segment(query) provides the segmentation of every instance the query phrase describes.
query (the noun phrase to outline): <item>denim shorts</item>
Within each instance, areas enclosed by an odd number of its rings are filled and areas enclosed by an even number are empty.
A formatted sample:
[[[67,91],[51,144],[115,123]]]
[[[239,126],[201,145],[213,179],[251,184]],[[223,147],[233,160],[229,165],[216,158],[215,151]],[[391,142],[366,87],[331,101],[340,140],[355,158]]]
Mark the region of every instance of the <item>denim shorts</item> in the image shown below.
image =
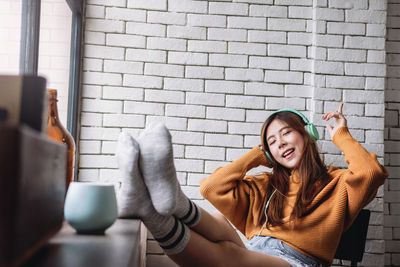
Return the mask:
[[[275,256],[280,258],[284,260],[294,267],[314,267],[321,266],[319,263],[298,251],[289,246],[283,242],[275,238],[267,236],[255,236],[246,244],[246,248],[252,251],[264,254]]]

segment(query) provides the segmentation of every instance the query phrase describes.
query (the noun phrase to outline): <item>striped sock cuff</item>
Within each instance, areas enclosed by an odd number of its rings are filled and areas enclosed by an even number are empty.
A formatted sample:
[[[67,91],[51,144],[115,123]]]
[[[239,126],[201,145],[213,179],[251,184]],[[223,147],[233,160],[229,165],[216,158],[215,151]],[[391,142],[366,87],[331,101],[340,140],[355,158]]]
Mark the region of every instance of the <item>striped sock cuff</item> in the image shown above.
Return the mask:
[[[168,234],[164,236],[159,238],[155,238],[155,239],[159,244],[161,248],[165,251],[165,253],[170,255],[179,253],[185,248],[187,244],[190,239],[190,229],[184,224],[180,221],[174,217],[175,221],[175,222],[173,227]]]
[[[183,217],[179,218],[180,220],[188,226],[190,227],[194,227],[200,221],[201,217],[201,211],[199,207],[194,202],[189,199],[188,198],[189,204],[189,209],[188,211]]]

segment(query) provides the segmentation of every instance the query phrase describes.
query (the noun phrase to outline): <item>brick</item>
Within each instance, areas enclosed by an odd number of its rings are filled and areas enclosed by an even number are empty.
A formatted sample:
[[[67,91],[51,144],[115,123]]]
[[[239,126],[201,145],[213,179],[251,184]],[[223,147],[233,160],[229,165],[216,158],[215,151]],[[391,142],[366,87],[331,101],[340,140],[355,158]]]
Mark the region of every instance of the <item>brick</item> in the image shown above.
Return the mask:
[[[226,3],[214,2],[210,2],[209,5],[209,14],[233,15],[248,15],[248,6],[247,4],[237,3]]]
[[[262,82],[263,83],[257,82],[250,82],[245,84],[245,95],[250,95],[271,96],[284,96],[284,89],[283,85],[279,84],[275,84]]]
[[[144,116],[142,115],[122,114],[104,114],[103,117],[103,126],[110,127],[144,127],[145,123]]]
[[[262,30],[266,30],[267,27],[266,22],[267,22],[266,18],[262,18],[244,17],[229,16],[228,19],[228,28],[249,29],[253,29],[251,30],[257,29]]]
[[[152,36],[165,37],[166,33],[166,25],[135,22],[127,22],[126,27],[126,33],[131,34],[148,36]]]
[[[248,63],[247,56],[245,55],[239,55],[219,54],[210,54],[209,57],[209,65],[212,66],[216,66],[237,67],[247,67]]]
[[[266,55],[267,48],[266,44],[245,43],[241,42],[229,42],[228,45],[228,53],[231,54],[251,55]]]
[[[386,13],[385,11],[365,10],[346,10],[346,21],[348,22],[352,22],[371,23],[382,24],[386,23]]]
[[[110,154],[115,155],[117,146],[117,142],[111,141],[102,141],[101,152],[103,154]]]
[[[386,33],[386,25],[384,24],[367,24],[367,34],[365,35],[369,36],[384,37]]]
[[[191,131],[195,131],[217,133],[226,133],[227,131],[227,123],[226,121],[212,120],[188,119],[188,130]]]
[[[333,49],[328,49],[328,60],[333,61],[358,62],[365,62],[366,60],[366,50],[345,49],[335,49],[331,48]]]
[[[205,84],[205,91],[208,92],[221,93],[238,94],[242,94],[243,92],[243,87],[244,87],[242,82],[238,82],[219,80],[207,80]]]
[[[104,18],[105,16],[105,8],[104,6],[86,5],[86,10],[85,17],[88,18]]]
[[[399,153],[400,151],[400,147],[398,146],[398,142],[396,141],[385,141],[385,149],[386,147],[385,152],[388,153]]]
[[[85,45],[85,48],[84,57],[94,58],[109,59],[123,59],[124,57],[124,49],[122,48],[112,47],[93,45]]]
[[[326,77],[326,87],[331,88],[340,88],[340,89],[344,88],[359,89],[363,89],[364,87],[365,81],[365,77],[361,77],[341,76],[335,76],[331,75]]]
[[[259,69],[250,69],[230,68],[226,68],[225,71],[225,79],[228,80],[250,81],[262,81],[264,76],[263,70]]]
[[[322,61],[315,61],[314,66],[315,70],[314,68],[315,73],[328,74],[332,74],[343,75],[344,73],[344,67],[342,62],[338,62]]]
[[[200,181],[206,177],[206,175],[205,174],[189,173],[188,176],[187,180],[187,184],[190,185],[200,186]]]
[[[212,27],[218,27],[225,28],[227,24],[226,21],[226,16],[216,15],[209,15],[191,14],[187,14],[187,24],[191,26]]]
[[[143,100],[144,96],[144,91],[143,89],[135,88],[122,87],[108,86],[104,86],[103,89],[102,98],[104,99],[125,100]]]
[[[227,95],[226,98],[226,107],[246,108],[257,109],[263,109],[264,107],[264,99],[263,97],[249,96],[245,96]]]
[[[124,106],[124,113],[140,114],[153,115],[164,115],[164,103],[160,104],[161,103],[150,103],[134,101],[125,101]]]
[[[344,10],[335,9],[325,8],[316,8],[315,11],[315,18],[316,20],[333,21],[344,21]]]
[[[390,131],[390,135],[389,135],[391,140],[400,140],[400,128],[391,128]],[[399,174],[400,176],[400,173]]]
[[[234,134],[253,135],[258,135],[262,126],[262,124],[261,123],[249,122],[229,122],[228,125],[228,133],[230,134]]]
[[[146,41],[144,36],[140,36],[123,34],[107,34],[106,37],[106,44],[109,46],[114,46],[127,47],[144,48],[145,46]]]
[[[385,126],[389,127],[392,126],[397,127],[398,125],[399,119],[399,115],[397,111],[387,110],[386,109],[385,118]]]
[[[297,31],[304,32],[306,29],[306,24],[305,20],[299,19],[290,19],[272,18],[268,18],[268,30],[289,31],[293,32]]]
[[[98,113],[95,113],[81,112],[80,121],[81,125],[84,126],[101,126],[102,124],[102,114]]]
[[[345,90],[344,89],[343,94],[344,101],[354,102],[369,103],[373,103],[382,104],[384,101],[384,93],[381,91],[370,91],[350,90]]]
[[[85,29],[91,31],[105,32],[116,33],[122,33],[124,30],[124,22],[120,21],[103,19],[86,19],[85,25]]]
[[[87,44],[93,44],[104,45],[105,43],[105,33],[100,32],[86,31],[85,29],[84,39],[84,43]]]
[[[185,158],[201,159],[216,160],[224,160],[225,158],[225,149],[223,148],[212,147],[198,146],[186,146],[185,153]]]
[[[264,5],[250,5],[250,14],[248,14],[252,17],[263,17],[270,18],[268,17],[286,18],[287,16],[288,8],[283,6],[278,6],[270,5],[272,6]]]
[[[314,38],[315,45],[321,47],[333,47],[342,48],[343,46],[343,36],[337,35],[326,35],[316,34]],[[353,48],[358,48],[360,47],[356,47],[346,46],[344,47]],[[364,37],[359,37],[362,38],[366,38]]]
[[[285,88],[285,96],[288,97],[313,97],[313,87],[305,85],[286,85]]]
[[[79,168],[117,168],[117,164],[116,159],[114,156],[104,155],[80,155],[79,160]]]
[[[91,127],[81,127],[80,136],[81,140],[89,139],[90,140],[117,140],[118,137],[120,133],[120,129],[115,128],[111,128]]]
[[[387,64],[390,65],[400,65],[400,56],[397,54],[388,54],[387,60]],[[382,51],[377,51],[380,52]],[[382,52],[384,52],[383,50]]]
[[[248,33],[248,41],[254,43],[254,42],[267,43],[279,43],[283,44],[286,43],[286,32],[271,31],[267,31],[249,30]]]
[[[229,161],[233,161],[239,158],[248,152],[248,149],[227,149],[227,160]]]
[[[186,130],[187,126],[187,119],[185,118],[169,117],[162,115],[164,116],[153,116],[150,115],[146,116],[146,126],[149,125],[157,123],[161,123],[165,124],[168,129],[173,130],[178,130],[183,131],[181,130]],[[178,155],[173,154],[176,156]]]
[[[330,34],[354,35],[365,35],[366,29],[365,24],[357,23],[350,23],[332,22],[328,22],[327,25],[327,33]]]
[[[386,54],[385,51],[378,51],[370,50],[368,51],[367,62],[372,63],[385,63],[386,58]]]
[[[204,144],[203,139],[204,141],[204,133],[189,132],[183,131],[173,131],[171,132],[173,144],[197,145],[202,145]]]
[[[383,38],[367,37],[349,36],[345,36],[345,40],[344,45],[345,48],[368,49],[383,50],[385,49],[385,39]]]
[[[228,164],[230,162],[220,161],[206,161],[205,164],[205,173],[210,173],[214,172],[217,168],[222,167]]]
[[[290,58],[290,64],[289,69],[295,71],[303,71],[307,72],[311,71],[312,67],[313,60],[309,59],[304,59]]]
[[[86,71],[102,71],[103,67],[103,61],[104,60],[100,59],[84,58],[83,61],[83,70]]]
[[[295,5],[304,6],[308,6],[312,5],[312,1],[310,0],[276,0],[273,2],[277,5]]]
[[[209,106],[224,106],[225,104],[225,96],[222,94],[199,93],[196,92],[187,92],[186,95],[186,99],[185,103],[190,104],[195,104]]]
[[[208,59],[208,55],[204,53],[181,52],[177,52],[171,51],[169,52],[168,53],[168,63],[174,64],[193,65],[207,65]]]
[[[385,241],[383,240],[367,240],[365,248],[365,252],[368,253],[384,253],[385,251]]]
[[[202,200],[203,198],[200,193],[200,191],[198,187],[196,186],[183,186],[182,189],[183,193],[192,199],[195,199]],[[201,172],[203,171],[198,171]]]
[[[247,31],[242,29],[229,29],[213,28],[209,28],[208,30],[208,34],[207,36],[208,40],[230,41],[246,41],[247,39]]]
[[[400,251],[400,240],[386,240],[385,245],[385,250],[386,254],[388,252],[395,252],[399,253]]]
[[[195,78],[216,79],[223,79],[224,75],[223,71],[224,69],[219,67],[215,67],[195,66],[186,66],[185,69],[185,77],[190,78]]]
[[[145,75],[151,75],[167,77],[183,77],[184,73],[184,66],[168,64],[154,63],[145,63],[144,72]]]
[[[147,22],[152,23],[156,23],[172,25],[185,25],[186,21],[186,17],[185,14],[181,13],[164,12],[152,11],[148,11],[147,14]]]
[[[214,53],[212,52],[219,53],[226,53],[227,51],[227,43],[222,41],[204,41],[198,40],[200,41],[194,40],[188,40],[188,51],[201,52],[209,52]]]
[[[166,107],[166,115],[169,116],[184,117],[201,118],[205,118],[205,108],[204,106],[192,105],[185,105],[167,104]]]
[[[84,169],[80,168],[78,174],[78,180],[83,182],[90,181],[98,181],[99,174],[99,170],[97,169]]]
[[[84,85],[86,84],[82,85],[82,98],[100,98],[101,96],[101,86],[91,85]]]
[[[199,1],[190,1],[172,0],[168,0],[168,11],[178,12],[193,13],[207,13],[208,6],[207,2]]]
[[[385,115],[385,108],[383,104],[366,104],[365,109],[365,115],[368,116],[375,117],[373,116],[380,117],[384,117]]]
[[[388,66],[387,69],[387,77],[399,77],[400,75],[400,67],[398,66]]]
[[[183,158],[184,156],[184,152],[185,146],[183,145],[173,145],[173,154],[175,158]],[[178,171],[177,176],[178,180],[181,185],[184,184],[186,184],[186,173],[179,173]]]
[[[301,72],[289,71],[265,71],[265,82],[290,83],[299,84],[303,83],[303,75]]]
[[[289,6],[289,18],[295,18],[308,19],[312,19],[313,17],[313,8],[311,7],[293,6]]]
[[[83,72],[83,83],[85,84],[89,84],[110,85],[121,85],[122,81],[122,79],[121,74],[116,74],[97,72]]]
[[[289,32],[288,35],[288,44],[295,45],[312,45],[312,35],[311,33],[295,32]]]
[[[137,61],[147,62],[151,62],[166,63],[167,54],[166,51],[155,50],[141,49],[127,49],[126,52],[126,60]]]
[[[130,8],[139,9],[158,10],[167,10],[167,0],[127,0],[127,7]]]
[[[243,147],[243,137],[239,135],[225,134],[205,134],[205,140],[204,144],[208,146],[225,147]]]
[[[146,20],[146,11],[144,10],[131,9],[125,8],[111,7],[107,7],[106,10],[106,18],[108,19],[115,20],[128,21],[132,21],[145,22]]]
[[[146,89],[145,92],[145,101],[155,102],[168,103],[184,103],[185,93],[180,91],[162,90],[154,90]]]
[[[169,38],[148,37],[147,40],[147,48],[150,49],[170,50],[173,51],[185,51],[186,49],[186,40]]]
[[[206,28],[202,27],[196,27],[169,25],[167,28],[167,36],[169,37],[176,38],[197,39],[206,39]]]
[[[206,118],[209,119],[213,119],[229,121],[244,121],[245,119],[245,112],[243,109],[229,108],[209,107],[207,107],[206,112]]]
[[[305,99],[303,98],[272,98],[272,97],[266,99],[266,106],[268,109],[277,110],[285,107],[294,109],[299,110],[304,110],[305,108]]]
[[[399,53],[400,51],[400,43],[398,42],[391,41],[387,41],[386,44],[386,52],[389,53]]]
[[[102,5],[107,6],[118,6],[125,7],[126,5],[126,0],[88,0],[87,3],[88,4]]]
[[[171,78],[164,78],[164,89],[170,90],[191,91],[203,91],[204,84],[204,80],[192,79]]]
[[[199,172],[203,172],[203,160],[184,159],[175,159],[174,163],[177,171],[182,171]],[[198,188],[197,191],[199,191]]]
[[[289,59],[285,58],[275,57],[262,57],[250,56],[249,61],[249,67],[252,68],[275,69],[278,70],[289,70]]]
[[[245,143],[244,147],[249,148],[251,148],[260,144],[261,143],[260,136],[245,136]]]
[[[347,119],[348,121],[348,125],[350,125],[355,129],[367,129],[365,130],[374,129],[379,129],[383,128],[384,122],[383,118],[365,117],[348,116]]]
[[[283,45],[269,44],[268,47],[268,55],[271,56],[291,57],[306,57],[306,47],[304,46],[290,45]]]
[[[138,75],[130,74],[126,74],[124,75],[123,84],[125,86],[139,87],[150,88],[162,88],[162,78],[160,77],[150,76]]]
[[[399,36],[399,31],[400,33],[399,29],[390,29],[390,28],[387,30],[387,34],[388,38],[386,39],[393,41],[398,41],[400,39]]]
[[[345,0],[330,0],[329,2],[329,6],[330,8],[347,9],[367,9],[368,7],[368,0],[355,0],[351,1]]]
[[[360,63],[345,63],[345,74],[347,75],[362,76],[372,76],[385,77],[386,75],[386,65],[384,64],[380,64]]]
[[[118,61],[116,61],[118,60],[105,60],[104,63],[104,70],[105,72],[126,73],[139,74],[143,74],[143,63],[141,62]]]

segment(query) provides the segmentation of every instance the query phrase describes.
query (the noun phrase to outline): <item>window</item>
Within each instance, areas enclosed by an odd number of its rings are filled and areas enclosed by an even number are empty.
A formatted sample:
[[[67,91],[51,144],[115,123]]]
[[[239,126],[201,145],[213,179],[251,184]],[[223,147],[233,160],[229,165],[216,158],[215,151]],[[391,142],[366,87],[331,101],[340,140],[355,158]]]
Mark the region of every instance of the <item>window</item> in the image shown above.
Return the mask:
[[[68,129],[77,141],[77,130],[79,95],[80,61],[82,28],[81,30],[83,7],[82,0],[23,0],[21,4],[21,19],[20,28],[21,34],[20,43],[19,66],[21,74],[40,75],[47,77],[47,87],[59,90],[59,110],[62,122]],[[2,2],[15,2],[15,0],[0,0]]]

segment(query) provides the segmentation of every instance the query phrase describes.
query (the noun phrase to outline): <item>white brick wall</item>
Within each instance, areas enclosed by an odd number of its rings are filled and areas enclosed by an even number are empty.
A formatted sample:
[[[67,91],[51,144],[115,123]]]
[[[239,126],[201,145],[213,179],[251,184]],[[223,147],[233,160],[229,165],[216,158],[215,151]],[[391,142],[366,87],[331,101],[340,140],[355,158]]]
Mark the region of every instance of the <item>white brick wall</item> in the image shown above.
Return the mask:
[[[386,34],[386,5],[384,1],[364,0],[326,0],[322,1],[302,0],[261,0],[219,1],[162,0],[143,1],[122,0],[114,5],[112,1],[90,0],[87,4],[81,122],[82,122],[79,178],[83,180],[101,180],[116,182],[120,180],[112,155],[119,132],[126,130],[137,136],[146,125],[156,121],[163,121],[171,130],[174,146],[175,163],[183,190],[205,208],[212,210],[209,204],[202,200],[198,188],[200,180],[218,167],[237,158],[259,142],[259,132],[263,122],[273,110],[285,107],[294,108],[304,112],[317,126],[321,136],[320,147],[327,163],[345,167],[340,151],[329,140],[321,114],[336,108],[340,102],[345,102],[344,108],[352,134],[383,162],[384,150],[388,145],[394,147],[385,156],[385,163],[398,173],[399,152],[394,145],[399,139],[399,104],[394,99],[400,97],[397,91],[400,47],[397,36],[398,4],[394,4],[387,23],[393,26],[388,36],[394,39],[387,41],[388,60],[393,64],[386,70],[385,44]],[[370,206],[373,212],[366,250],[361,266],[382,266],[386,263],[399,263],[399,253],[396,248],[400,233],[399,226],[394,223],[399,217],[399,203],[395,198],[400,185],[392,173],[389,182]],[[384,199],[386,212],[385,239],[383,223]],[[336,261],[335,265],[347,265]]]

